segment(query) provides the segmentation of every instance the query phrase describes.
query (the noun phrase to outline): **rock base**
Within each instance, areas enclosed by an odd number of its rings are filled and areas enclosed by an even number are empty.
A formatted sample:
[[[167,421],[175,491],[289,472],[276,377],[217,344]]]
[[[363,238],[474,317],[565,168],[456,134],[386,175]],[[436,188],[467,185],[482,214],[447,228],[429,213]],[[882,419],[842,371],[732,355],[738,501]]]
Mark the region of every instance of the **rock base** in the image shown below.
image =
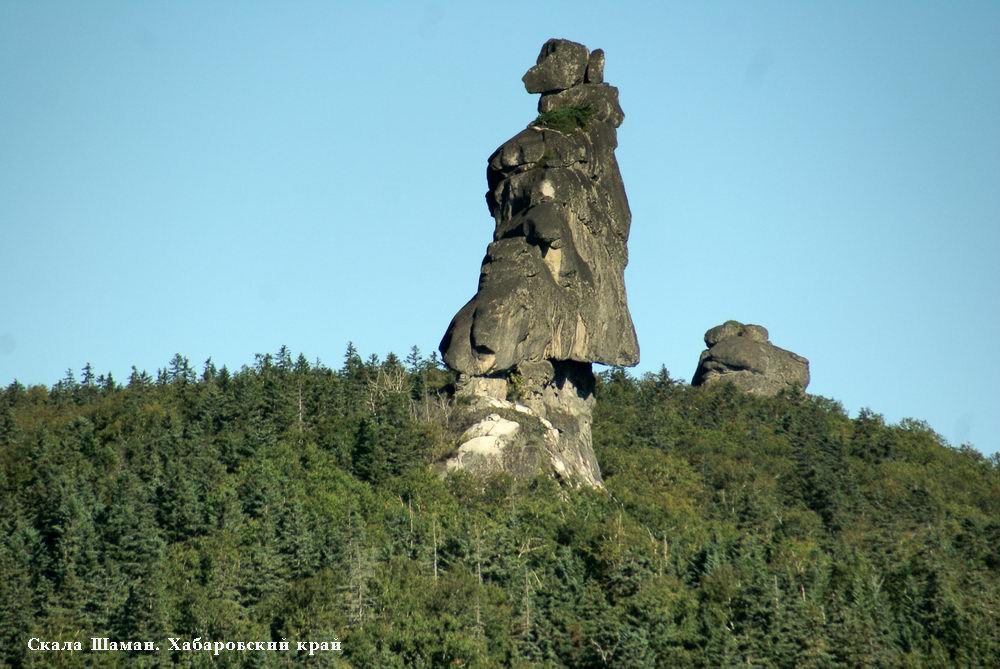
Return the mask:
[[[463,470],[477,475],[503,473],[522,479],[530,479],[540,475],[550,475],[567,485],[603,488],[601,474],[593,449],[591,433],[594,379],[590,363],[540,361],[520,364],[508,377],[474,377],[460,379],[455,399],[462,404],[468,426],[460,437],[457,451],[442,463],[444,472]]]

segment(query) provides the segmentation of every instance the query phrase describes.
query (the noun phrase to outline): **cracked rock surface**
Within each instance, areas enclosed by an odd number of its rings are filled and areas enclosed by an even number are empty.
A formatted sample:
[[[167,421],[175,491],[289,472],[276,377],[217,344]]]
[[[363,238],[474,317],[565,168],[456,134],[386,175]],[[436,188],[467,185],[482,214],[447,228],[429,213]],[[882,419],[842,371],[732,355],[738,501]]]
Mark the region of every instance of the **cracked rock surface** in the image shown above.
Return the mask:
[[[743,391],[771,397],[782,390],[796,386],[804,391],[810,381],[808,359],[769,343],[768,332],[764,327],[731,320],[707,331],[705,335],[706,350],[701,354],[698,366],[691,384],[696,386],[718,382],[731,382]]]
[[[552,422],[560,436],[556,450],[563,453],[563,471],[552,465],[558,476],[575,483],[600,486],[600,471],[591,447],[590,422],[594,382],[591,363],[631,366],[639,361],[639,349],[627,302],[623,274],[628,260],[627,245],[631,216],[616,157],[617,129],[624,119],[616,88],[604,82],[605,53],[568,40],[552,39],[544,43],[536,63],[522,78],[528,93],[541,93],[538,119],[499,147],[488,159],[486,200],[496,226],[482,263],[477,293],[454,317],[440,345],[445,364],[461,374],[458,393],[507,401],[506,393],[518,394],[536,418]],[[571,116],[575,123],[557,122]]]

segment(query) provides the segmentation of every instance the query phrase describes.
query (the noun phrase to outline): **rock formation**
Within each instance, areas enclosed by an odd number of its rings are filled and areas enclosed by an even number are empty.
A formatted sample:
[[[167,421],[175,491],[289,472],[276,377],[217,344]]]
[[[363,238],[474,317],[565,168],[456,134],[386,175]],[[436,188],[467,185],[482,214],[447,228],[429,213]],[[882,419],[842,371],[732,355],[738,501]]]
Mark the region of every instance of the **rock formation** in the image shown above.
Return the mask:
[[[706,350],[701,354],[698,367],[691,384],[697,386],[721,381],[730,382],[746,392],[769,396],[777,395],[782,389],[797,386],[804,390],[809,384],[809,363],[807,359],[792,352],[777,347],[770,343],[767,330],[760,325],[744,324],[732,320],[706,331],[705,336]]]
[[[617,143],[616,129],[624,119],[616,88],[603,82],[604,53],[567,40],[551,39],[544,44],[535,64],[522,78],[528,93],[541,93],[538,119],[498,148],[489,158],[487,203],[496,225],[481,268],[477,294],[455,315],[440,345],[445,364],[460,373],[457,395],[467,398],[474,423],[461,440],[459,451],[444,464],[450,469],[493,469],[527,475],[546,470],[571,483],[600,486],[600,471],[592,450],[590,429],[594,382],[591,364],[635,365],[640,353],[627,304],[623,274],[627,261],[630,210],[614,153]]]

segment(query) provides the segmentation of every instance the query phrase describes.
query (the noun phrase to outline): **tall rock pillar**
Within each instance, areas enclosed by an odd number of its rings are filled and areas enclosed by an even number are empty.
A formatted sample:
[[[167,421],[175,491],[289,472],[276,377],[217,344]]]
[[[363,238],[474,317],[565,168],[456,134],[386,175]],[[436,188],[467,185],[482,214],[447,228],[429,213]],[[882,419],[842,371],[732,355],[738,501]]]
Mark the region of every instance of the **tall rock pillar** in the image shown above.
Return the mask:
[[[630,211],[614,152],[617,145],[616,129],[623,121],[617,89],[603,81],[604,53],[571,41],[554,39],[545,42],[535,64],[522,78],[528,93],[541,93],[537,120],[499,147],[489,158],[487,203],[495,221],[495,231],[482,264],[477,293],[454,317],[439,347],[447,365],[461,374],[457,391],[470,409],[469,426],[457,451],[444,462],[446,469],[496,470],[527,476],[546,470],[568,483],[601,486],[600,470],[592,449],[591,427],[594,381],[591,363],[630,366],[639,362],[639,348],[627,304],[623,274],[627,261]]]

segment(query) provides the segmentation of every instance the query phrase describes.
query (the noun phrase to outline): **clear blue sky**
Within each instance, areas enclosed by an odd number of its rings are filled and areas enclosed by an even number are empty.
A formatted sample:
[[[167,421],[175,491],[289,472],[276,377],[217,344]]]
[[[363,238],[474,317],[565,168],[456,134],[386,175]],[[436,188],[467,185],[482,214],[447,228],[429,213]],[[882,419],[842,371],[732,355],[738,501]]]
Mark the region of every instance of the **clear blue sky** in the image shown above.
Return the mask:
[[[536,101],[519,82],[546,37],[567,37],[607,51],[607,79],[620,88],[625,115],[618,154],[634,214],[627,285],[643,355],[639,372],[666,366],[674,376],[691,378],[706,329],[730,318],[766,325],[774,342],[810,358],[814,392],[840,400],[852,414],[865,405],[895,421],[908,416],[925,420],[954,444],[968,442],[990,454],[1000,443],[1000,102],[1000,3],[586,3],[566,3],[1,2],[0,10],[0,382],[51,383],[87,362],[124,380],[131,364],[154,372],[176,352],[237,367],[283,344],[337,366],[349,339],[365,354],[435,348],[453,313],[472,295],[493,223],[484,204],[486,157],[533,118]]]

